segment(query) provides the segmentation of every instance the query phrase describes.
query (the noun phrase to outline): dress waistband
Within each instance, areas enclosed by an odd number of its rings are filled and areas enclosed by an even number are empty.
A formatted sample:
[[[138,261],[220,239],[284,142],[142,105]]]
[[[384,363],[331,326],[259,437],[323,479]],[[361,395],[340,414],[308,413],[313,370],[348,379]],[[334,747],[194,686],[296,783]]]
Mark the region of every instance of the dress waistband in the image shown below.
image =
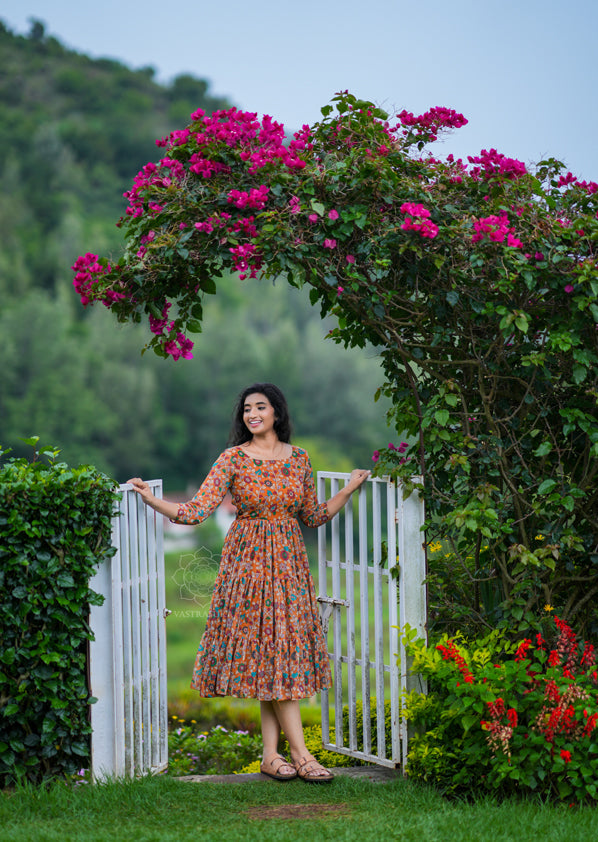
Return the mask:
[[[291,520],[296,520],[296,517],[292,515],[275,516],[267,517],[259,515],[243,515],[235,517],[237,521],[256,521],[279,522]]]

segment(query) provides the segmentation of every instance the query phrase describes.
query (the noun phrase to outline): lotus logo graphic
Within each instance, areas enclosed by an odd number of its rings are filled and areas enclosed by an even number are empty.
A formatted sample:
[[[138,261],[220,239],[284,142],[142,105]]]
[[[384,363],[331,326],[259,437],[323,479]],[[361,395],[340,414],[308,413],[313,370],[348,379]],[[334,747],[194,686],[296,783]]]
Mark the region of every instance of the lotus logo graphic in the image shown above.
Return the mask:
[[[172,577],[173,581],[179,586],[179,599],[193,602],[200,606],[204,606],[210,602],[214,584],[220,562],[220,555],[214,555],[208,548],[202,547],[192,554],[185,554],[180,556],[179,565]]]

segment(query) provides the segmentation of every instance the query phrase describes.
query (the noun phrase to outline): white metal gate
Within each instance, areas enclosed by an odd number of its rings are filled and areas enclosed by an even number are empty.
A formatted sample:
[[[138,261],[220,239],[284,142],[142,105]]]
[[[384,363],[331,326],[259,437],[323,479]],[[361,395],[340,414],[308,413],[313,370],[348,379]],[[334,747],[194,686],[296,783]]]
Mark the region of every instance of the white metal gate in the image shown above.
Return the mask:
[[[408,734],[406,721],[401,717],[400,698],[403,691],[412,689],[425,690],[424,682],[411,674],[399,632],[406,624],[418,630],[419,637],[426,637],[426,604],[424,535],[421,529],[424,519],[423,499],[416,491],[404,500],[402,486],[385,478],[372,478],[362,485],[342,512],[318,529],[319,600],[324,630],[332,639],[330,657],[333,676],[333,690],[321,693],[323,746],[330,750],[388,767],[406,766]],[[349,481],[349,473],[318,472],[318,499],[328,499]],[[387,745],[384,724],[388,706],[391,720],[391,744]],[[373,742],[370,706],[375,700],[376,728]],[[361,696],[362,727],[358,728],[358,697]],[[331,709],[334,717],[334,734],[332,738],[330,724]]]
[[[115,776],[120,777],[161,771],[167,767],[167,722],[166,657],[163,518],[145,505],[129,484],[120,485],[122,498],[115,511],[112,523],[112,542],[117,554],[101,564],[90,584],[91,589],[105,596],[103,606],[91,606],[90,625],[95,637],[90,644],[89,668],[91,694],[98,699],[91,707],[92,742],[91,747],[92,772],[95,779]],[[156,497],[162,497],[162,480],[153,480],[148,483]]]

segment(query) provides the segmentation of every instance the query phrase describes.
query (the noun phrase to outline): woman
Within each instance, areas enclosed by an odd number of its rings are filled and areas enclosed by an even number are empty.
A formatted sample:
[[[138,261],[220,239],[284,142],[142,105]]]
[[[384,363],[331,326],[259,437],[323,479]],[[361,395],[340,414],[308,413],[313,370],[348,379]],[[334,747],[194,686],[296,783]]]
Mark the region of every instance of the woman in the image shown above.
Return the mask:
[[[271,383],[257,383],[242,391],[235,411],[231,440],[232,445],[220,455],[193,500],[181,505],[157,499],[140,477],[128,480],[147,505],[178,523],[195,524],[205,520],[229,490],[238,514],[225,539],[206,628],[198,650],[191,686],[205,697],[230,696],[260,699],[263,752],[261,772],[281,782],[297,777],[309,782],[332,781],[333,775],[315,760],[306,748],[298,701],[332,685],[325,638],[321,628],[314,586],[297,517],[310,527],[317,527],[336,515],[371,472],[364,470],[354,470],[347,485],[324,504],[317,501],[311,465],[306,451],[290,445],[291,426],[286,401],[281,391]],[[290,762],[277,752],[281,730],[290,746]]]

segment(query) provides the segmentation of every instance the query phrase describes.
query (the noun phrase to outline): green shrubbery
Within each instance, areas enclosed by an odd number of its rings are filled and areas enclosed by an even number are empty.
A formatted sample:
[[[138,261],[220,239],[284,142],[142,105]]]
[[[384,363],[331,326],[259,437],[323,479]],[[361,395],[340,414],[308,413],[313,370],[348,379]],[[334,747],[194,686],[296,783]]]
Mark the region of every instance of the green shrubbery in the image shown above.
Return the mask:
[[[88,719],[89,695],[86,680],[87,644],[92,635],[87,621],[89,604],[100,604],[100,597],[89,589],[89,580],[99,562],[111,554],[111,519],[115,496],[113,482],[88,465],[75,468],[55,462],[57,451],[47,450],[49,465],[39,460],[9,459],[0,470],[0,622],[2,645],[0,652],[0,785],[20,780],[39,782],[60,774],[71,774],[88,764],[90,725]]]
[[[262,746],[261,736],[245,730],[229,730],[218,724],[208,732],[198,732],[191,724],[176,724],[169,733],[169,774],[174,775],[228,774],[238,772],[244,766],[261,756]]]
[[[592,644],[578,641],[570,626],[556,617],[546,624],[546,631],[512,644],[498,629],[470,644],[462,638],[443,638],[434,646],[426,646],[423,641],[408,640],[407,647],[413,658],[413,670],[429,678],[430,693],[426,696],[413,692],[407,699],[407,716],[418,732],[410,741],[408,772],[411,777],[437,785],[448,792],[492,791],[502,793],[535,793],[579,803],[598,800],[598,707],[596,654]]]

